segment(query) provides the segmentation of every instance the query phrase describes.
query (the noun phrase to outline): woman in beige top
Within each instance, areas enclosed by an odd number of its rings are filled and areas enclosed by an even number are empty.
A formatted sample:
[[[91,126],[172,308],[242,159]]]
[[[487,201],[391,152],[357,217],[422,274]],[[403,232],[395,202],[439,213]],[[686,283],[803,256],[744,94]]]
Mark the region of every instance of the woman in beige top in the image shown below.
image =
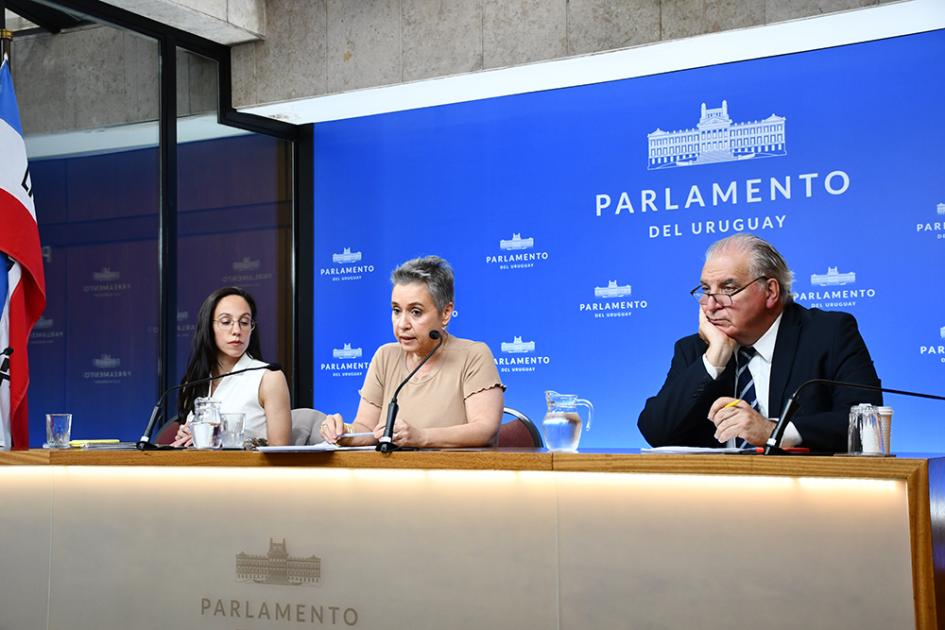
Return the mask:
[[[490,350],[485,344],[450,336],[445,329],[453,313],[453,273],[447,261],[435,256],[406,261],[391,274],[392,288],[391,300],[393,332],[397,342],[382,345],[373,357],[360,393],[361,398],[355,420],[347,425],[338,414],[331,415],[322,424],[321,435],[327,442],[354,445],[375,443],[384,433],[388,405],[395,390],[407,376],[439,342],[430,338],[430,331],[439,331],[443,337],[443,345],[421,368],[398,394],[399,411],[394,428],[393,440],[397,446],[428,447],[474,447],[492,445],[497,434],[504,406],[504,390]],[[372,433],[373,437],[342,438],[347,433]]]

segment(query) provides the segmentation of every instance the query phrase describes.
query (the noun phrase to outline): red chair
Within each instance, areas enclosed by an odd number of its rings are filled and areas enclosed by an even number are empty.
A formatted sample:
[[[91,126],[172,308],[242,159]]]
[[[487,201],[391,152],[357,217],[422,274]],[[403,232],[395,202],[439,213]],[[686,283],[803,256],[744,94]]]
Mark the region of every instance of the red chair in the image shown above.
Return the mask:
[[[512,408],[505,407],[504,415],[512,416],[513,419],[500,425],[497,442],[497,447],[540,448],[544,447],[541,435],[534,423],[524,414]]]
[[[160,429],[153,441],[153,444],[158,445],[167,445],[172,443],[175,439],[180,424],[176,419],[172,419],[164,424]]]

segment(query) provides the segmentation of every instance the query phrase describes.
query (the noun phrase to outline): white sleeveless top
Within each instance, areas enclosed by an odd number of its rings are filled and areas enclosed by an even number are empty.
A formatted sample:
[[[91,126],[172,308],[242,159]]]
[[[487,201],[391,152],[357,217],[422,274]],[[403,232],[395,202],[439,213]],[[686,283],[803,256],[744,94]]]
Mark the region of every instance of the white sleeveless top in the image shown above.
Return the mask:
[[[211,398],[221,403],[221,413],[244,413],[244,430],[251,430],[256,438],[267,438],[267,426],[265,412],[259,402],[259,391],[262,379],[267,370],[261,369],[221,378]],[[253,359],[246,352],[239,360],[231,371],[235,371],[252,367],[262,367],[268,365],[264,362]],[[210,396],[210,383],[208,383],[205,396]],[[191,422],[193,418],[193,413],[188,415],[187,421]]]

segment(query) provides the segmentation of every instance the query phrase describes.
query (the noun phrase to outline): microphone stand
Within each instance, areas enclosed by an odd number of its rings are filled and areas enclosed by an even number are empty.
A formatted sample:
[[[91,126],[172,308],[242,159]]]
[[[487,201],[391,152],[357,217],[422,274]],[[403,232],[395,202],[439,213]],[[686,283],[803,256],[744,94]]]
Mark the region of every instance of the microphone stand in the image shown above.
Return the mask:
[[[383,453],[389,453],[398,448],[399,448],[393,441],[394,424],[399,410],[397,398],[401,390],[424,364],[428,361],[443,344],[446,338],[437,330],[434,330],[429,333],[430,338],[434,340],[439,339],[439,343],[431,350],[397,387],[389,405],[384,435],[379,440],[376,450]]]
[[[186,387],[203,384],[230,376],[240,374],[246,372],[264,369],[272,371],[280,371],[282,366],[278,363],[270,363],[263,366],[252,367],[230,372],[220,375],[183,383],[165,390],[159,399],[152,412],[148,423],[143,434],[136,444],[137,450],[154,450],[171,448],[173,447],[156,445],[151,443],[151,436],[160,412],[169,393],[180,389]]]
[[[823,384],[896,394],[945,401],[945,396],[928,394],[849,382],[826,379],[811,379],[801,384],[790,397],[770,437],[766,442],[763,455],[783,455],[788,453],[779,447],[787,425],[797,412],[799,407],[797,396],[806,387],[813,384]]]

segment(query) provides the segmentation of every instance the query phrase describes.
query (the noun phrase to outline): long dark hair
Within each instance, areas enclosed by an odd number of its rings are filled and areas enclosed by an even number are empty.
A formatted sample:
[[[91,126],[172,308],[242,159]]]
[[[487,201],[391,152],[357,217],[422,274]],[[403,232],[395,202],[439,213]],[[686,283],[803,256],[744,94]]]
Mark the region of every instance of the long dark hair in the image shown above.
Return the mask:
[[[216,290],[205,299],[199,310],[196,328],[192,341],[190,356],[181,384],[205,378],[219,367],[218,358],[219,349],[216,344],[213,328],[213,317],[217,305],[224,297],[235,295],[244,298],[250,306],[252,320],[256,321],[257,315],[256,302],[249,293],[237,287],[225,287]],[[179,390],[178,401],[178,418],[182,423],[194,409],[194,401],[199,395],[205,385],[189,387],[183,387]],[[253,359],[262,360],[259,338],[259,329],[258,324],[250,333],[247,352]]]

